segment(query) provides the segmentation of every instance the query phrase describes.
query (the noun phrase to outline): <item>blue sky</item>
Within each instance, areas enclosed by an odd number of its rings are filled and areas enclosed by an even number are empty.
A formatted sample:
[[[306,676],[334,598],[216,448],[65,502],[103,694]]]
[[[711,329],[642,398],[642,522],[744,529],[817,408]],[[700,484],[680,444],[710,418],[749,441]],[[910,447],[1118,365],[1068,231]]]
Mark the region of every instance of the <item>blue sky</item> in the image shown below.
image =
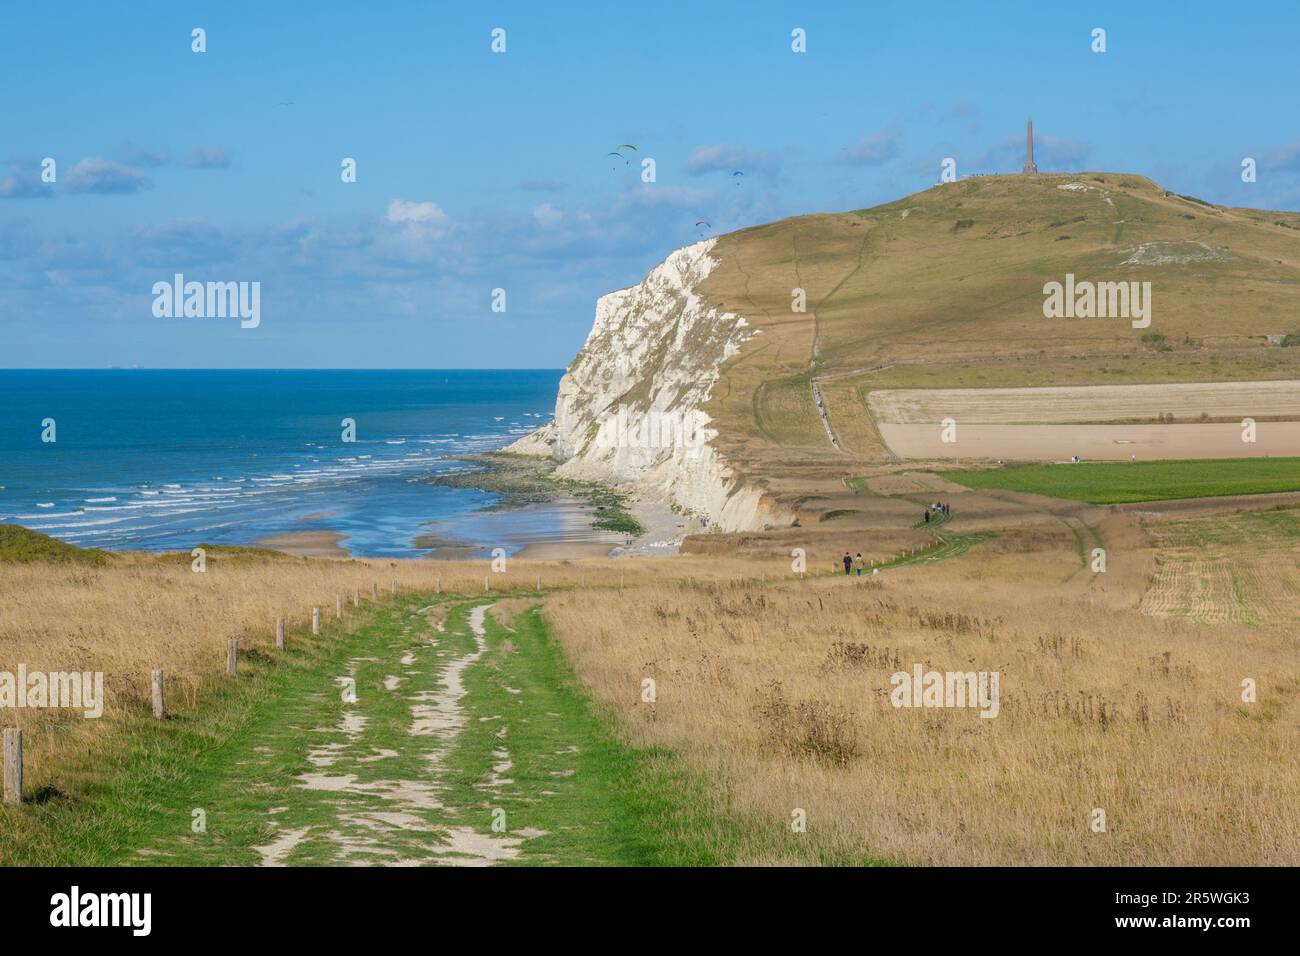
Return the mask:
[[[584,341],[598,295],[636,282],[672,249],[702,237],[695,220],[709,219],[714,234],[799,213],[864,208],[932,185],[944,156],[956,157],[959,174],[1019,170],[1025,118],[1034,117],[1041,169],[1140,172],[1177,191],[1228,204],[1300,210],[1300,116],[1295,109],[1300,8],[1287,4],[997,2],[924,5],[867,2],[457,3],[172,3],[16,5],[6,8],[0,45],[0,367],[561,367]],[[261,326],[250,330],[229,319],[155,318],[151,286],[180,272],[192,280],[261,282]],[[605,155],[621,142],[656,160],[657,182],[641,183],[638,166]],[[1258,182],[1240,182],[1242,157],[1258,160]],[[342,158],[357,159],[357,183],[340,181]],[[40,182],[42,158],[57,160],[57,182]],[[206,29],[207,53],[191,52],[192,28]],[[807,53],[791,52],[792,29],[807,31]],[[506,53],[490,52],[494,27],[506,29]],[[506,289],[506,313],[490,311],[492,289]],[[1090,51],[1093,28],[1106,29],[1106,53]]]

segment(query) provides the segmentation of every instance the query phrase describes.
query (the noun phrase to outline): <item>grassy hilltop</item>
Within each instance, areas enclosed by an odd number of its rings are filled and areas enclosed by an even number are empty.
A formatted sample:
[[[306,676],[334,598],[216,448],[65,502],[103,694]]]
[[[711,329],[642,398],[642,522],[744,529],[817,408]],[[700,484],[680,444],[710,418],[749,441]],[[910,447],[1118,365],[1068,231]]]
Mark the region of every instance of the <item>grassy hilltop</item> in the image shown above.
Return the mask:
[[[986,176],[945,184],[869,210],[796,217],[722,236],[712,253],[721,261],[700,290],[713,305],[744,314],[761,332],[727,365],[708,411],[720,422],[721,448],[744,472],[778,477],[804,468],[810,460],[843,461],[826,440],[810,387],[815,376],[844,451],[861,459],[887,457],[865,408],[864,393],[886,387],[971,387],[1217,381],[1300,377],[1300,352],[1268,341],[1300,329],[1300,214],[1225,208],[1168,192],[1144,177],[1109,173]],[[1154,316],[1150,328],[1137,331],[1124,319],[1044,319],[1043,283],[1063,281],[1068,272],[1083,281],[1151,281]],[[792,312],[793,289],[806,290],[807,312]]]

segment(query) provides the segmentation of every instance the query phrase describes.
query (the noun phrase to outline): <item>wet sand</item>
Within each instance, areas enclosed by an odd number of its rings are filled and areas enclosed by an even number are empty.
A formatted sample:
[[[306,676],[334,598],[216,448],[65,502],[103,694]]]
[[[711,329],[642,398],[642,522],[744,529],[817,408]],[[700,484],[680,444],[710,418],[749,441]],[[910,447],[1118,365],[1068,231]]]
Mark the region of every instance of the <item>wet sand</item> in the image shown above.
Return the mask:
[[[462,533],[434,531],[414,539],[414,546],[428,549],[427,557],[439,560],[464,560],[484,557],[492,548],[503,547],[517,558],[537,560],[568,560],[581,558],[645,554],[665,555],[678,553],[683,535],[700,530],[694,521],[672,513],[662,504],[651,502],[633,502],[628,509],[646,530],[640,537],[632,538],[626,533],[597,530],[592,525],[596,511],[585,502],[570,497],[514,509],[479,513],[474,524],[475,543]],[[528,519],[539,512],[561,516],[561,527],[544,530],[536,529],[537,522]]]
[[[336,557],[345,558],[350,556],[350,552],[339,543],[346,537],[336,532],[322,530],[289,532],[265,536],[252,542],[253,547],[265,548],[296,556],[319,557]]]
[[[533,560],[562,560],[625,555],[665,555],[678,553],[683,535],[702,531],[696,520],[674,514],[658,502],[633,502],[628,508],[646,530],[639,538],[630,538],[628,534],[594,529],[595,509],[584,501],[572,498],[562,498],[519,508],[481,512],[442,526],[432,526],[430,531],[413,539],[413,546],[427,552],[422,557],[435,560],[461,561],[487,558],[494,548],[504,548],[518,558]],[[251,545],[297,556],[346,558],[351,554],[341,543],[346,537],[332,530],[296,530],[264,536],[253,541]],[[307,516],[304,520],[323,520],[332,516],[331,512]],[[544,514],[549,520],[537,520]]]
[[[544,560],[565,560],[592,557],[605,557],[610,555],[612,548],[609,543],[572,541],[559,541],[557,542],[535,542],[525,546],[514,556],[521,559]]]

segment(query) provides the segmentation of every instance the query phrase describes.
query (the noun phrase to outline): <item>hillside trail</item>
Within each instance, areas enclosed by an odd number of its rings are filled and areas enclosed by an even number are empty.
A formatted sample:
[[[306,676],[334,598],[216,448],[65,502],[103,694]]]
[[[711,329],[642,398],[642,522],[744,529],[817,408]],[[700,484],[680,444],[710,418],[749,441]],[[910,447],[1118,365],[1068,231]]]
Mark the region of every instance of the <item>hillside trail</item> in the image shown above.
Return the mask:
[[[369,716],[360,694],[344,694],[345,709],[337,725],[319,730],[322,739],[305,756],[314,769],[297,777],[297,785],[306,793],[300,803],[271,810],[277,838],[256,848],[263,866],[281,866],[304,841],[325,840],[332,863],[406,866],[435,861],[453,865],[480,865],[516,858],[523,840],[541,833],[529,831],[511,835],[487,833],[460,823],[442,800],[444,767],[449,751],[468,719],[464,705],[464,671],[481,658],[486,648],[484,618],[490,605],[477,605],[470,611],[467,623],[474,643],[466,652],[438,653],[439,635],[416,632],[409,623],[402,631],[412,641],[397,661],[360,657],[349,660],[344,688],[354,685],[362,664],[385,663],[382,691],[400,697],[406,709],[406,742],[376,740],[366,729],[380,715]],[[363,774],[363,765],[399,764],[403,749],[408,757],[423,757],[424,774]],[[417,679],[430,659],[436,659],[436,688],[418,687]],[[502,743],[496,773],[504,773],[511,763]],[[329,795],[319,802],[310,797]],[[371,685],[364,697],[376,691]]]
[[[635,809],[617,783],[630,760],[587,712],[537,614],[513,630],[488,615],[491,602],[457,600],[425,606],[415,598],[375,606],[357,629],[340,635],[333,654],[269,698],[243,729],[218,744],[174,793],[147,796],[169,820],[129,861],[139,865],[483,866],[514,862],[587,864],[651,862],[641,844],[607,832],[608,821],[634,819]],[[193,808],[204,810],[206,830],[186,833]]]

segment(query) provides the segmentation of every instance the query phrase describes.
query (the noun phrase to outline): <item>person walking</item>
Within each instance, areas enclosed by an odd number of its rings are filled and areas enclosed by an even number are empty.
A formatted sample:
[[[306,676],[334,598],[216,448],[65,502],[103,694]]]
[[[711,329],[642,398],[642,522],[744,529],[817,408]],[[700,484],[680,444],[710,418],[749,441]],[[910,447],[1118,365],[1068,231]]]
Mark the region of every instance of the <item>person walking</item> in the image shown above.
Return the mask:
[[[927,525],[930,521],[931,517],[931,513],[929,509],[926,509],[924,513],[924,521]]]
[[[864,559],[859,551],[854,558],[854,566],[857,576],[861,576],[864,568]]]
[[[852,564],[852,559],[850,553],[846,551],[843,556],[842,560],[845,574],[850,575]]]

